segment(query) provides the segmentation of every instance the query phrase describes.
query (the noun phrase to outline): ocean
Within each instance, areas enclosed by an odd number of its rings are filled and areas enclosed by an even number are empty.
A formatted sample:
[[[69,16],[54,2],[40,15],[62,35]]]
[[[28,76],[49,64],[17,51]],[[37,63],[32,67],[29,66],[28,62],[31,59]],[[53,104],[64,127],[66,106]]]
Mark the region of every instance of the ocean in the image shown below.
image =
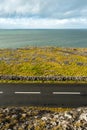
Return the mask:
[[[87,29],[23,29],[25,30],[21,29],[14,29],[16,30],[12,29],[14,30],[0,30],[0,48],[16,48],[32,46],[36,47],[40,46],[39,47],[49,46],[60,47],[75,47],[73,48],[79,47],[86,48],[87,46]]]

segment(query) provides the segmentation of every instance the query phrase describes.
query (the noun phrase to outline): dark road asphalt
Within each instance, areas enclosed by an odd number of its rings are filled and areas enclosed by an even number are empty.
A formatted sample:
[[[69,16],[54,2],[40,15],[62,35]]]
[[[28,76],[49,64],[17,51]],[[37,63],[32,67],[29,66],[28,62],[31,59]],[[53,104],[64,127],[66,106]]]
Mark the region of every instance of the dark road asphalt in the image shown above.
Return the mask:
[[[37,83],[39,84],[0,84],[0,106],[15,106],[13,105],[20,106],[26,106],[33,105],[40,106],[38,105],[47,106],[51,106],[68,107],[86,106],[87,106],[87,84],[45,84],[41,84]]]

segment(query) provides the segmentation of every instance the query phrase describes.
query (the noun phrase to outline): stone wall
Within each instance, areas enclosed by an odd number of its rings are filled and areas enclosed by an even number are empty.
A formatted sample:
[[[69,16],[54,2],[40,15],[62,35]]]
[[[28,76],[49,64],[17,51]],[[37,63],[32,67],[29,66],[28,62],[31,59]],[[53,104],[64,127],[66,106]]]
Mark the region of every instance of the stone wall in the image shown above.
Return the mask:
[[[87,81],[87,76],[81,77],[80,75],[79,77],[75,76],[20,76],[6,75],[2,76],[4,75],[0,75],[0,80],[21,80],[34,81]]]

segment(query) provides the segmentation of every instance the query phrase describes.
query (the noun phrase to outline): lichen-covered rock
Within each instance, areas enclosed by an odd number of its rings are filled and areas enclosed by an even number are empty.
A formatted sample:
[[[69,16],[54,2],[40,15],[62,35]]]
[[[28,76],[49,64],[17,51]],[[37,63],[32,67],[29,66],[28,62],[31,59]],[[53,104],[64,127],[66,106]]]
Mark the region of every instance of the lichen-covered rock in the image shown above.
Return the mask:
[[[53,130],[83,130],[81,129],[86,130],[87,128],[87,107],[78,108],[74,108],[70,110],[67,110],[67,109],[63,111],[56,112],[52,110],[46,110],[46,108],[43,110],[37,107],[6,107],[8,108],[3,107],[5,108],[0,108],[0,130],[50,130],[48,129]],[[61,111],[63,109],[62,107]]]

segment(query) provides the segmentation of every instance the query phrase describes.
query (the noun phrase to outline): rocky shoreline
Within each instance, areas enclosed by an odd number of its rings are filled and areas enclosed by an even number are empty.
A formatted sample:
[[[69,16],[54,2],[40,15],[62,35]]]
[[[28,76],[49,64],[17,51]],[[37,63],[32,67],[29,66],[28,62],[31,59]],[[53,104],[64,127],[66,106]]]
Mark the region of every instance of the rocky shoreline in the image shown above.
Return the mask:
[[[40,109],[33,107],[1,107],[0,110],[0,130],[87,130],[87,107],[76,108],[70,109],[72,110],[67,110],[67,109],[63,111],[53,111],[45,109]]]

